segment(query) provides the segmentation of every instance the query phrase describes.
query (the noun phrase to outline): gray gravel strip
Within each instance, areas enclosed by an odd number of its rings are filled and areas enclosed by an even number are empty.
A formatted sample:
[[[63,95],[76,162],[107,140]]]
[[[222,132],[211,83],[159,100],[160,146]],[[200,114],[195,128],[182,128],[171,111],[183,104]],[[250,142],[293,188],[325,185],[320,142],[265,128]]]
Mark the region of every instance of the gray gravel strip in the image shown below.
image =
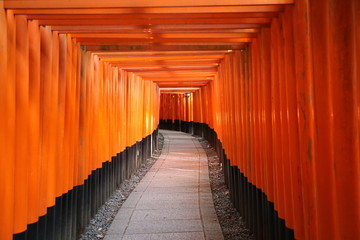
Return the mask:
[[[221,226],[225,240],[255,240],[251,232],[247,227],[243,219],[240,215],[238,211],[234,208],[232,203],[231,203],[229,191],[225,185],[224,176],[223,172],[221,168],[219,159],[216,152],[209,144],[205,139],[198,138],[206,153],[208,158],[209,174],[210,181],[215,209],[218,217],[218,220]]]
[[[233,206],[230,200],[229,190],[227,188],[224,181],[224,177],[217,154],[207,141],[197,137],[197,138],[203,147],[208,157],[209,175],[215,209],[220,223],[225,240],[254,240],[254,238],[250,231],[247,227],[243,219]],[[157,152],[150,158],[127,180],[122,183],[120,187],[99,210],[81,236],[79,240],[99,240],[104,238],[108,229],[120,208],[132,191],[141,180],[156,161],[160,155],[163,144],[163,137],[159,135],[159,151]]]
[[[104,205],[100,207],[97,213],[86,228],[82,234],[79,239],[82,240],[96,240],[103,239],[118,211],[127,198],[141,180],[156,161],[161,154],[161,152],[163,145],[163,136],[159,133],[159,150],[154,152],[152,157],[151,157],[144,162],[138,170],[131,175],[130,179],[125,180],[121,185],[119,189],[114,192]]]

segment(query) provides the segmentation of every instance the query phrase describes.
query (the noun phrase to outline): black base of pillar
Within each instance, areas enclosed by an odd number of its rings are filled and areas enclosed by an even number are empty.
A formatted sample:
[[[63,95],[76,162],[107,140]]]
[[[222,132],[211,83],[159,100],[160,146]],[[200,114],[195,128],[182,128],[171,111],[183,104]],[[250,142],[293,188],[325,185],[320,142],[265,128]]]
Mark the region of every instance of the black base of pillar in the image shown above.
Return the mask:
[[[294,240],[294,231],[286,227],[284,219],[279,218],[277,211],[274,208],[274,204],[268,200],[266,194],[248,181],[248,180],[237,166],[231,166],[230,161],[227,157],[220,141],[217,136],[216,132],[206,124],[193,122],[174,121],[174,123],[170,120],[160,120],[160,129],[174,130],[176,128],[175,123],[180,125],[179,129],[184,132],[193,134],[201,137],[207,140],[215,149],[219,157],[224,173],[225,183],[229,189],[231,200],[234,206],[244,218],[249,228],[253,232],[255,239],[278,240]],[[190,131],[188,126],[191,126],[192,131]]]
[[[101,168],[92,171],[91,175],[84,181],[83,185],[77,186],[63,195],[56,198],[55,205],[47,209],[47,214],[40,217],[38,221],[27,226],[27,230],[21,233],[12,235],[14,240],[73,240],[78,239],[84,229],[100,207],[103,205],[110,196],[120,185],[124,180],[130,177],[133,172],[137,170],[144,161],[151,156],[151,149],[157,147],[157,138],[158,130],[156,129],[153,133],[131,146],[126,148],[123,152],[117,154],[111,158],[111,161],[104,162]]]

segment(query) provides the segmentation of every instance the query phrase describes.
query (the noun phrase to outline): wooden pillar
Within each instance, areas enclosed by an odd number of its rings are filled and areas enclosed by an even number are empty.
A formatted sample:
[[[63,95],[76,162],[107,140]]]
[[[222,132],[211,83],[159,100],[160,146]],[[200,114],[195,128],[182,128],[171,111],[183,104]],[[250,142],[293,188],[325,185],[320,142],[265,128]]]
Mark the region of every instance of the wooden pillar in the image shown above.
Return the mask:
[[[2,184],[2,191],[0,191],[0,208],[2,209],[0,212],[0,235],[5,240],[11,240],[14,227],[14,176],[15,165],[13,160],[15,157],[15,103],[16,93],[15,86],[15,51],[16,47],[15,38],[15,28],[16,28],[14,16],[12,11],[6,11],[0,6],[0,90],[0,149],[1,153],[0,158],[0,164],[2,173],[0,175],[0,180]]]
[[[30,21],[28,29],[29,31],[29,116],[28,127],[29,135],[28,178],[29,192],[28,204],[29,206],[28,223],[34,223],[38,221],[39,213],[39,204],[40,198],[39,194],[40,176],[39,168],[40,162],[40,129],[41,125],[40,110],[40,36],[39,26],[37,21]]]
[[[14,233],[20,233],[26,230],[28,214],[28,159],[28,134],[29,102],[29,54],[28,29],[26,16],[20,15],[15,16],[16,28],[16,59],[15,63],[16,69],[16,107],[15,130],[15,161],[14,184],[16,189],[14,199]]]

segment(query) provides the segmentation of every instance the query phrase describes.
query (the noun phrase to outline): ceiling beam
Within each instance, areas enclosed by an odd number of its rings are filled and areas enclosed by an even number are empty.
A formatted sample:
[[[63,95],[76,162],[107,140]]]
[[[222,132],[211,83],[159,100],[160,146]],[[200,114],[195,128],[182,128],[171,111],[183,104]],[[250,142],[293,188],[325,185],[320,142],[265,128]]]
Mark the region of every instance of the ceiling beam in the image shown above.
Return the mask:
[[[234,50],[242,50],[256,38],[261,28],[270,26],[272,19],[278,17],[279,13],[284,11],[285,4],[293,4],[294,0],[183,0],[179,1],[159,0],[48,0],[5,0],[4,6],[13,11],[17,15],[23,14],[30,20],[35,20],[41,25],[50,26],[53,31],[60,34],[67,34],[82,45],[82,50],[91,52],[92,56],[98,57],[106,66],[115,67],[145,80],[155,82],[164,91],[174,92],[195,91],[213,81],[218,71],[218,67],[226,55]]]
[[[135,71],[131,71],[144,78],[148,77],[152,77],[156,74],[159,76],[165,76],[170,78],[177,77],[183,77],[181,78],[188,77],[202,76],[205,77],[213,77],[216,72],[217,74],[217,68],[209,69],[211,68],[204,70],[179,70],[173,71],[169,70],[169,71],[164,70],[158,71],[160,70],[152,71],[140,71],[142,70]]]
[[[168,45],[161,45],[149,43],[144,44],[134,44],[134,43],[126,45],[124,44],[112,44],[105,43],[101,44],[86,44],[86,48],[88,51],[103,52],[111,52],[115,51],[120,52],[127,52],[131,51],[136,52],[142,51],[140,52],[164,51],[198,51],[221,50],[239,50],[244,49],[246,43],[232,43],[222,44],[202,45],[194,43],[195,44],[190,44]]]
[[[164,51],[166,52],[161,51],[141,52],[116,52],[118,51],[110,52],[105,52],[105,53],[100,51],[98,52],[91,52],[101,58],[105,58],[114,57],[118,58],[135,57],[151,57],[172,56],[203,56],[225,54],[230,52],[232,51],[223,50],[219,50],[221,51],[204,51],[200,52],[196,51]],[[182,60],[181,61],[186,61],[186,59]],[[176,61],[179,61],[177,58]]]
[[[121,38],[133,39],[140,38],[138,39],[149,38],[184,39],[189,39],[200,38],[198,39],[207,38],[205,39],[212,38],[210,39],[216,38],[220,39],[221,38],[253,38],[257,37],[257,33],[250,33],[246,32],[238,33],[155,33],[149,32],[151,33],[80,33],[72,34],[72,37],[79,38],[112,38],[116,39]]]
[[[198,18],[172,18],[150,19],[138,19],[134,18],[118,19],[93,19],[90,21],[87,19],[74,19],[68,18],[66,19],[40,19],[39,22],[40,25],[55,26],[78,25],[89,25],[87,26],[96,25],[140,25],[145,28],[152,28],[152,25],[161,24],[186,24],[248,24],[268,24],[271,22],[271,18]]]
[[[194,62],[190,62],[192,63],[184,64],[186,65],[178,63],[166,64],[160,64],[162,63],[156,64],[151,64],[143,63],[145,64],[138,63],[133,65],[122,63],[124,64],[115,63],[111,63],[112,66],[127,70],[133,70],[138,68],[147,69],[152,69],[161,67],[170,68],[178,68],[183,67],[181,68],[197,67],[215,67],[219,65],[218,63],[206,63],[198,64]]]
[[[158,84],[160,83],[156,84],[160,87],[164,88],[179,87],[202,87],[207,85],[207,83],[197,84],[182,84],[184,83],[180,84]]]
[[[167,83],[172,84],[170,83],[184,82],[191,83],[195,82],[199,82],[203,83],[203,82],[207,83],[211,80],[201,78],[197,79],[197,78],[174,78],[159,79],[155,79],[155,76],[154,79],[150,78],[146,78],[146,80],[150,80],[156,83]]]
[[[162,24],[152,25],[151,28],[152,32],[172,32],[176,31],[180,32],[187,31],[196,31],[194,32],[203,31],[207,31],[211,30],[220,31],[232,30],[240,31],[243,29],[256,29],[256,32],[262,26],[268,26],[268,24],[247,23],[245,24],[188,24],[184,25],[178,24]],[[126,31],[141,32],[148,31],[150,26],[144,25],[126,25],[122,24],[116,25],[75,25],[60,25],[52,26],[52,30],[56,31],[69,32],[84,32],[88,31],[93,32],[122,32]]]
[[[188,13],[192,14],[205,13],[249,13],[256,12],[260,13],[267,12],[281,12],[284,10],[284,6],[275,4],[273,5],[256,5],[220,6],[208,6],[176,7],[137,7],[133,8],[129,7],[123,8],[119,8],[113,7],[109,8],[65,8],[67,7],[59,8],[28,8],[24,6],[23,7],[14,9],[14,14],[75,14],[73,15],[82,14],[169,14]]]
[[[170,72],[186,70],[187,71],[205,71],[211,69],[218,66],[206,65],[204,66],[175,66],[165,67],[167,66],[148,68],[150,67],[143,67],[145,68],[139,67],[133,68],[121,68],[125,70],[128,69],[130,69],[129,72],[151,72],[149,71],[155,72],[153,71],[162,72]]]
[[[187,55],[179,56],[175,55],[171,56],[131,56],[124,58],[123,59],[127,61],[142,61],[148,62],[157,61],[172,60],[176,60],[187,59],[185,60],[194,59],[205,59],[203,58],[210,59],[214,59],[223,58],[225,54],[217,54],[209,55],[211,54],[207,55]],[[121,60],[121,58],[116,57],[112,58],[110,57],[108,58],[102,58],[101,61],[112,62],[117,62]]]
[[[124,38],[76,38],[77,42],[86,45],[90,43],[97,45],[105,45],[117,43],[173,43],[193,43],[191,44],[198,43],[252,43],[252,38],[245,37],[243,38],[183,38],[185,39],[179,38]]]
[[[122,14],[61,14],[30,14],[26,15],[27,19],[40,20],[54,20],[77,19],[77,20],[84,19],[89,19],[93,20],[98,19],[160,19],[169,19],[174,18],[178,19],[189,18],[193,19],[198,18],[270,18],[278,16],[278,12],[265,12],[261,13],[255,12],[248,13],[250,12],[243,13],[200,13],[196,14],[190,13],[165,14],[148,14],[144,13]]]
[[[98,8],[121,7],[179,7],[208,6],[223,6],[230,5],[234,6],[249,5],[261,5],[284,4],[293,4],[295,0],[224,0],[220,1],[216,0],[196,0],[198,1],[190,0],[173,1],[165,0],[155,0],[151,1],[145,0],[100,0],[102,1],[94,0],[74,0],[70,1],[60,0],[5,0],[4,3],[5,8]]]
[[[160,88],[161,93],[166,93],[164,94],[168,93],[172,94],[176,93],[183,94],[187,92],[194,92],[199,90],[201,88],[197,87],[191,87],[193,88],[189,87],[186,88],[182,87],[175,87],[163,88],[164,87]]]
[[[125,34],[143,33],[149,30],[148,29],[140,28],[135,28],[135,27],[122,30],[113,30],[104,28],[100,29],[91,29],[91,27],[85,28],[78,28],[80,29],[72,28],[63,28],[66,26],[52,26],[52,30],[60,33],[81,34],[89,34],[93,33],[95,34],[102,33],[106,34],[115,33]],[[219,34],[242,33],[258,33],[260,29],[258,28],[248,28],[246,29],[184,29],[178,30],[174,29],[164,30],[152,30],[152,34],[158,34],[179,33],[183,33],[187,34],[192,33],[209,33],[221,35]]]

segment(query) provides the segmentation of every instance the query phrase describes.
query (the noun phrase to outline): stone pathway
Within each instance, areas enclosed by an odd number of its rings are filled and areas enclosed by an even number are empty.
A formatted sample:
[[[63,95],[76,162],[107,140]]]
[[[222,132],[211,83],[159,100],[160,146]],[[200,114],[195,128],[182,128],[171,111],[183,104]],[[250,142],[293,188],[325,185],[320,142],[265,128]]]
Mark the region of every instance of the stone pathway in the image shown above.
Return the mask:
[[[223,236],[215,213],[209,180],[207,158],[206,154],[198,141],[190,135],[180,132],[160,130],[164,137],[164,145],[161,156],[130,195],[117,214],[105,237],[105,240],[118,240],[122,239],[131,240],[159,240],[163,239],[180,240],[199,240],[203,239],[212,240],[222,240]]]

